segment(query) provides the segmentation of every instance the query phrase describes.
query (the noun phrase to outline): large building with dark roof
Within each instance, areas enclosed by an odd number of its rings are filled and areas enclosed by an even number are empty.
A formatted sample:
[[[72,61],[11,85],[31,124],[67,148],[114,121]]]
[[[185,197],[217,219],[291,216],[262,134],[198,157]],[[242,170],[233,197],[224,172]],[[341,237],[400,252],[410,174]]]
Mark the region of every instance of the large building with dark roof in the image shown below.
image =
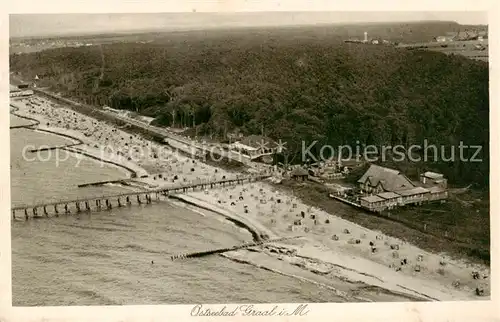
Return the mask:
[[[446,188],[446,180],[441,173],[427,172],[421,175],[420,182],[414,183],[402,173],[400,171],[375,165],[372,165],[358,181],[359,187],[364,196],[360,198],[360,205],[364,208],[373,211],[378,212],[400,206],[411,204],[420,204],[424,202],[447,199],[448,195]]]
[[[396,191],[405,190],[415,187],[415,184],[403,174],[400,171],[375,165],[371,165],[370,167],[361,178],[357,181],[361,190],[366,193],[392,192]]]

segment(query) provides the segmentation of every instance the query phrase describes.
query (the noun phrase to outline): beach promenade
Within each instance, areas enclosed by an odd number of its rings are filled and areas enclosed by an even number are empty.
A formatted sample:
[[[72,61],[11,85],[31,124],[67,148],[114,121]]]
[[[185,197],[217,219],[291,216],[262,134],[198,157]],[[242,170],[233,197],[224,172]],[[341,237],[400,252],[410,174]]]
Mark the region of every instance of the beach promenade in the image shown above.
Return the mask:
[[[103,114],[127,124],[138,128],[163,138],[165,142],[176,142],[189,148],[187,151],[194,154],[197,152],[206,152],[210,151],[212,153],[236,162],[251,166],[252,163],[249,157],[232,151],[226,150],[217,145],[211,144],[202,144],[194,140],[183,137],[165,129],[150,125],[144,122],[127,117],[102,109],[86,105],[85,107],[93,109],[97,113]],[[34,89],[35,93],[65,103],[69,107],[80,107],[84,105],[66,98],[62,97],[43,89]]]

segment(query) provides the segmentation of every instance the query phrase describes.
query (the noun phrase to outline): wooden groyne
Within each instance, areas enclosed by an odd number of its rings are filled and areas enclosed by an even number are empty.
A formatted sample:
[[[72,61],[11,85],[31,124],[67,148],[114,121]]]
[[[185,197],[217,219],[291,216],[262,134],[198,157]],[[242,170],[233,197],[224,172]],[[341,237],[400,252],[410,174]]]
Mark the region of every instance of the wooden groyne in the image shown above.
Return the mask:
[[[77,154],[80,154],[92,159],[109,164],[122,168],[126,170],[131,173],[131,178],[135,178],[139,175],[138,174],[135,170],[120,163],[105,159],[103,159],[88,152],[84,150],[78,148],[70,147],[64,147],[63,149],[69,152]]]
[[[27,125],[22,125],[10,126],[9,129],[13,129],[26,128],[31,128],[37,125],[38,124],[25,124]]]
[[[228,248],[223,248],[191,253],[181,254],[171,256],[171,260],[173,261],[178,259],[197,258],[226,252],[233,251],[250,247],[263,245],[264,244],[276,242],[280,242],[293,239],[301,238],[303,236],[296,236],[292,237],[286,237],[274,239],[265,240],[256,242],[250,242],[235,246]]]
[[[83,141],[76,137],[72,136],[71,135],[55,131],[46,129],[37,128],[36,130],[42,132],[44,132],[67,138],[76,142],[75,145],[83,144]]]
[[[167,197],[172,193],[185,193],[191,190],[215,188],[258,181],[268,178],[270,175],[260,175],[256,176],[248,176],[229,179],[209,181],[202,181],[188,184],[184,184],[145,191],[124,193],[111,195],[107,195],[71,200],[64,200],[53,202],[30,205],[19,205],[11,208],[13,219],[17,220],[16,214],[21,213],[24,219],[47,217],[51,215],[59,216],[59,214],[66,214],[106,210],[110,210],[114,207],[120,207],[131,206],[135,200],[137,204],[151,204],[153,200],[159,201],[161,196]]]
[[[79,188],[91,186],[98,186],[108,184],[125,184],[129,182],[135,181],[137,179],[116,179],[114,180],[110,180],[93,182],[81,184],[78,185]]]
[[[129,178],[125,179],[116,179],[101,181],[92,182],[80,184],[78,185],[79,189],[80,187],[97,186],[108,184],[114,184],[112,183],[119,184],[126,184],[130,182],[135,183],[139,183],[146,186],[152,187],[153,188],[158,186],[156,185],[152,185],[142,182],[136,180],[139,178]],[[146,177],[158,176],[159,174],[163,174],[163,172],[158,172],[160,173],[151,173],[146,175]]]
[[[52,150],[61,149],[72,147],[78,145],[80,145],[80,143],[76,143],[74,144],[62,145],[58,146],[46,147],[42,148],[34,149],[29,150],[30,153],[35,153],[43,151],[48,151]]]

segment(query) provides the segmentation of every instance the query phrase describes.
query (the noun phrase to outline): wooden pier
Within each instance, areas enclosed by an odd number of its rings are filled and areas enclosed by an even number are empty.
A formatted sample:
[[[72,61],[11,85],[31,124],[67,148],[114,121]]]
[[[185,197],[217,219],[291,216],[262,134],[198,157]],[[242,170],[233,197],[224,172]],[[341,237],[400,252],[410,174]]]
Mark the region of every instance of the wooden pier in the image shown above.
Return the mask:
[[[64,200],[53,202],[30,205],[19,205],[11,207],[13,220],[17,220],[23,218],[28,221],[31,218],[40,218],[52,216],[58,217],[61,214],[67,215],[73,213],[78,213],[95,211],[110,210],[114,207],[127,207],[133,204],[150,204],[154,201],[159,201],[162,196],[166,197],[170,194],[184,193],[201,189],[209,189],[253,182],[262,180],[270,177],[270,175],[257,175],[253,176],[240,176],[235,178],[211,181],[203,181],[187,184],[183,184],[144,191],[123,193],[121,194],[107,195],[71,200]]]

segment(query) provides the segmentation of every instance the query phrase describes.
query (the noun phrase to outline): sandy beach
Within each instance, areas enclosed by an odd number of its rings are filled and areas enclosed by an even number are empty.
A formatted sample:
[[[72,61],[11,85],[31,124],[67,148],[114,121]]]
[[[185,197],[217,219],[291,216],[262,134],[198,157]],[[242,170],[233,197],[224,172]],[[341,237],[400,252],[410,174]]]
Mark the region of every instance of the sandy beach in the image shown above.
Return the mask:
[[[15,113],[20,116],[34,118],[40,121],[38,128],[67,135],[81,140],[83,144],[73,147],[72,150],[81,150],[98,158],[120,164],[134,171],[137,176],[137,180],[146,183],[152,187],[159,187],[202,180],[218,180],[235,175],[228,172],[192,159],[164,145],[148,141],[138,135],[128,133],[116,127],[81,114],[43,98],[34,96],[29,98],[13,100],[10,104],[18,109]]]
[[[293,246],[279,245],[290,251],[284,252],[272,252],[276,256],[291,262],[299,261],[309,270],[321,271],[320,275],[327,275],[339,267],[347,280],[360,281],[399,292],[404,292],[434,300],[454,300],[481,299],[474,293],[477,286],[489,293],[489,268],[456,261],[443,254],[432,254],[402,241],[365,228],[313,207],[308,206],[296,198],[278,190],[266,183],[255,183],[222,190],[212,190],[204,192],[188,192],[188,196],[213,204],[228,211],[240,214],[244,213],[249,220],[261,223],[271,231],[271,235],[283,237],[299,235],[305,236],[302,240],[292,242]],[[474,271],[479,272],[480,279],[473,279],[472,275]]]
[[[241,220],[261,234],[271,238],[278,237],[303,236],[299,240],[260,247],[257,253],[244,250],[227,253],[224,256],[262,266],[262,257],[267,256],[302,268],[304,276],[315,276],[324,283],[339,278],[355,283],[359,282],[383,288],[396,293],[402,293],[428,300],[470,300],[487,299],[490,292],[490,268],[454,260],[443,254],[429,253],[405,242],[365,228],[314,207],[309,206],[289,193],[279,190],[269,183],[260,182],[219,189],[189,192],[184,197],[189,201],[212,209],[219,214]],[[16,107],[18,115],[34,118],[40,121],[39,128],[69,135],[84,142],[73,149],[79,149],[102,159],[120,163],[136,172],[139,180],[153,187],[203,180],[222,179],[237,175],[190,158],[158,144],[129,133],[106,123],[80,114],[53,102],[35,96],[29,98],[14,100],[10,103]],[[476,296],[476,288],[484,290],[484,296]],[[478,273],[478,278],[473,278],[474,271]]]

